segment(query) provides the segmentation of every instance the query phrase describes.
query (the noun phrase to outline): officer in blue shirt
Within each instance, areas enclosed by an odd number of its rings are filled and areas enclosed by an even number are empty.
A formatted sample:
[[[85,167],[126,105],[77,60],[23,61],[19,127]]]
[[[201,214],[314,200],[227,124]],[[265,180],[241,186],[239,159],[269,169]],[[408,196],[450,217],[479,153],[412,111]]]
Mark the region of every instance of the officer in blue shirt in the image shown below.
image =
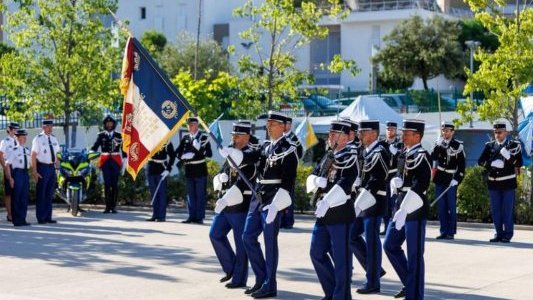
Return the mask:
[[[13,189],[11,206],[12,216],[12,221],[14,226],[27,226],[31,223],[26,222],[27,208],[29,200],[29,176],[28,171],[31,166],[31,151],[26,147],[27,133],[25,129],[18,129],[15,134],[17,138],[18,144],[6,157],[7,166],[6,170],[7,172],[6,177],[9,182],[10,187]]]
[[[36,190],[36,216],[39,224],[54,223],[58,222],[52,219],[52,204],[56,186],[56,169],[59,163],[56,156],[60,148],[57,138],[52,134],[53,128],[53,120],[43,120],[42,125],[43,131],[33,139],[31,156],[32,160],[32,176],[37,183]]]
[[[17,141],[15,137],[15,133],[19,128],[19,123],[10,122],[6,131],[8,135],[0,143],[0,163],[3,170],[4,178],[4,204],[6,208],[7,215],[6,217],[7,221],[11,222],[11,195],[12,189],[6,177],[7,172],[5,158],[13,149],[17,145]]]

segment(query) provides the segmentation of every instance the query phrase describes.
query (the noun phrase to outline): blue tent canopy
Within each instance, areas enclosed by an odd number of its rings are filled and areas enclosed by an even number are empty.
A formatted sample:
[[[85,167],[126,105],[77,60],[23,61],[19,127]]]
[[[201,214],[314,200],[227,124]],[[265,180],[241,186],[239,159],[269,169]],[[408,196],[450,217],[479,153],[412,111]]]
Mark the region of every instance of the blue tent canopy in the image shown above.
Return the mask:
[[[530,155],[532,154],[533,136],[533,112],[530,112],[528,116],[523,121],[519,123],[518,128],[519,136],[522,146],[522,153],[524,166],[529,166],[531,163],[531,159]]]

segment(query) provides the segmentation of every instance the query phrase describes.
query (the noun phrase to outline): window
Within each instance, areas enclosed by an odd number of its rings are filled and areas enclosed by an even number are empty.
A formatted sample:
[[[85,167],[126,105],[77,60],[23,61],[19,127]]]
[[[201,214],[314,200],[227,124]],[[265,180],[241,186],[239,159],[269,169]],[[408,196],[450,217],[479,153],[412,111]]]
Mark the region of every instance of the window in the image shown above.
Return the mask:
[[[146,7],[140,7],[140,18],[142,19],[146,19]]]
[[[327,69],[323,70],[319,68],[320,64],[328,65],[335,55],[340,53],[341,44],[340,29],[340,25],[327,26],[329,30],[328,37],[322,40],[312,40],[310,47],[310,62],[311,72],[315,77],[316,85],[340,84],[340,74],[334,74],[330,72]]]

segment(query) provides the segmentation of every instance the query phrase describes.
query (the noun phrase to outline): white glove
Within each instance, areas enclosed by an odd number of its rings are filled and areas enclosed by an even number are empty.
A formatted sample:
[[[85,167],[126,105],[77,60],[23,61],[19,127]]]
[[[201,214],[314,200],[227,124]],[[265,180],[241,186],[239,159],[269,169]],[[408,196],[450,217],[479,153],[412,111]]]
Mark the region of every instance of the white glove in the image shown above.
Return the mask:
[[[227,201],[225,199],[221,198],[216,201],[216,205],[214,209],[215,213],[220,214],[224,209],[227,205]]]
[[[504,168],[504,164],[503,160],[499,159],[495,160],[491,163],[491,166],[497,168],[501,169]]]
[[[396,230],[400,230],[405,224],[406,219],[407,215],[407,211],[403,209],[400,208],[395,214],[393,218],[393,222],[395,222],[395,226]]]
[[[221,183],[224,183],[228,182],[229,178],[227,174],[226,173],[222,173],[220,174],[219,175],[219,179]]]
[[[511,155],[508,149],[504,147],[500,150],[500,154],[507,160],[509,160],[511,156]]]
[[[122,161],[121,175],[124,176],[127,165],[128,160],[126,159],[128,158],[123,158]]]
[[[327,185],[327,179],[323,177],[316,177],[315,180],[315,185],[319,188],[325,188]]]
[[[398,150],[394,144],[390,144],[389,147],[389,151],[393,156],[397,154]]]
[[[192,144],[195,149],[198,150],[199,150],[201,146],[200,142],[196,139],[194,139]]]
[[[184,153],[181,157],[180,159],[183,160],[188,160],[193,158],[194,157],[194,153],[190,152],[186,152],[188,153]]]
[[[442,136],[440,136],[436,139],[435,144],[436,145],[440,146],[443,142],[444,140]]]
[[[360,187],[361,185],[361,178],[359,177],[357,177],[354,182],[353,186],[356,187]]]
[[[457,186],[458,185],[458,181],[454,179],[450,182],[450,186],[449,184],[450,187]]]
[[[391,194],[395,194],[397,193],[397,189],[401,188],[403,185],[403,180],[399,177],[395,177],[391,179],[390,186],[391,190]]]
[[[270,204],[263,207],[263,211],[268,210],[267,216],[265,221],[268,224],[272,223],[275,219],[278,211],[276,207],[271,204]]]
[[[230,155],[230,153],[228,147],[227,147],[223,146],[225,147],[219,148],[219,152],[221,156],[225,159]]]
[[[168,176],[170,172],[167,170],[164,171],[160,174],[162,179]]]
[[[324,217],[330,207],[328,202],[323,200],[321,200],[317,202],[317,208],[315,212],[315,214],[317,218],[321,218]]]

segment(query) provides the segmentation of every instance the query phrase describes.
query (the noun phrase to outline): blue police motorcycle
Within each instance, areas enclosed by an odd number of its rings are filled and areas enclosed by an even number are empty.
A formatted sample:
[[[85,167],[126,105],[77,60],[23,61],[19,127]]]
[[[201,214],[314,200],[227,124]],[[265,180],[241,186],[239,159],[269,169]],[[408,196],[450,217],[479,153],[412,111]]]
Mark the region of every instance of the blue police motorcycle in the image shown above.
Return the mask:
[[[79,206],[87,197],[87,192],[91,185],[92,179],[95,173],[95,168],[91,162],[100,156],[100,152],[88,151],[85,149],[64,149],[56,155],[60,163],[57,178],[58,187],[55,193],[69,205],[69,210],[73,216],[77,216],[79,210]]]

